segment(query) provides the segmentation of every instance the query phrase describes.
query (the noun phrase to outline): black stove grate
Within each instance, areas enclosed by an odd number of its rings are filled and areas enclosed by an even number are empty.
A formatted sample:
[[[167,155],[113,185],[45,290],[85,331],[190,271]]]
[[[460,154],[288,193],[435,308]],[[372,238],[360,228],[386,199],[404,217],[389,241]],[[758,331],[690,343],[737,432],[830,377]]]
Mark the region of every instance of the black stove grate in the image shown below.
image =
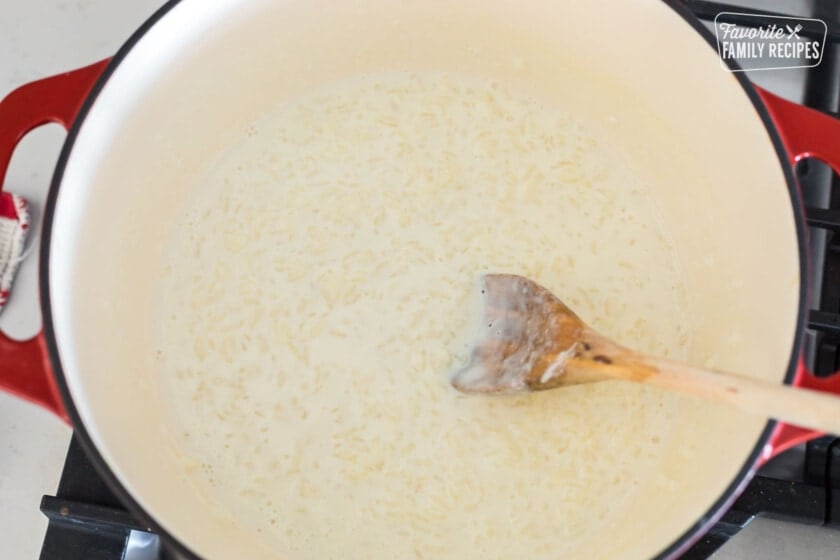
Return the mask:
[[[757,515],[769,514],[809,524],[840,527],[840,438],[823,437],[782,455],[800,454],[795,463],[803,465],[797,472],[782,477],[770,472],[771,465],[759,472],[733,506],[711,530],[683,556],[681,560],[705,560]],[[44,560],[124,560],[131,532],[146,530],[133,519],[101,480],[74,437],[71,443],[56,496],[44,496],[40,508],[50,520],[40,558]],[[807,206],[811,256],[810,287],[816,308],[809,312],[806,362],[817,375],[828,375],[840,369],[840,179],[820,162],[806,160],[798,165],[796,170]],[[807,72],[804,104],[834,116],[840,116],[840,23],[840,3],[814,3],[815,11],[810,15],[830,22],[824,57],[821,64]],[[701,20],[708,22],[723,10],[757,15],[783,15],[715,2],[687,0],[687,4]],[[164,550],[155,557],[162,560],[169,557]],[[807,27],[800,34],[807,36],[812,30]],[[743,24],[758,21],[753,16]]]
[[[46,496],[42,498],[40,509],[50,519],[40,556],[41,560],[122,560],[131,531],[142,529],[100,478],[74,436],[71,441],[56,496]]]

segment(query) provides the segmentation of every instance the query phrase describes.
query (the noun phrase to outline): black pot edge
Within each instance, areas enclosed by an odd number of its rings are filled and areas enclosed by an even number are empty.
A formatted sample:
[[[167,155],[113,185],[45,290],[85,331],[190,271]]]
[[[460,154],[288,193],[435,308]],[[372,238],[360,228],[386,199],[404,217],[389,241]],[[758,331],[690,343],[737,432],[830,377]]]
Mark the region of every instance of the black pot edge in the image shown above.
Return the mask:
[[[46,345],[55,380],[78,440],[100,476],[113,492],[147,528],[160,536],[165,546],[188,560],[202,559],[168,531],[143,509],[112,472],[93,442],[73,402],[61,364],[53,327],[49,283],[49,264],[52,228],[58,194],[67,163],[81,126],[97,98],[116,68],[150,29],[182,0],[169,0],[139,27],[116,53],[93,87],[69,131],[58,160],[45,204],[39,265],[39,285]],[[795,376],[804,334],[807,298],[807,231],[803,204],[795,178],[780,137],[767,110],[743,72],[734,72],[736,78],[764,124],[778,157],[784,173],[794,212],[800,258],[800,284],[799,307],[795,337],[787,372],[784,379],[786,384],[791,384]],[[655,556],[654,560],[675,559],[700,539],[727,510],[748,484],[755,472],[757,462],[777,423],[769,420],[748,458],[733,481],[702,517],[671,544]],[[716,50],[716,40],[681,0],[661,0],[677,13]],[[737,69],[738,65],[731,61],[726,61],[731,69]]]

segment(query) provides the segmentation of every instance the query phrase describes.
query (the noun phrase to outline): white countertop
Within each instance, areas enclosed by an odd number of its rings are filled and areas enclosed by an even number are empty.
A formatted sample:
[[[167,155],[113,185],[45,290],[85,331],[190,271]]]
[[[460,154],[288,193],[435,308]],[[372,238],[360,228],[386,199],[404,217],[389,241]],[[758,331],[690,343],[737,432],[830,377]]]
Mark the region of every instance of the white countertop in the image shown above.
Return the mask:
[[[22,83],[85,65],[113,54],[138,26],[162,4],[165,0],[6,0],[0,12],[0,98]],[[0,544],[0,556],[5,560],[31,560],[38,559],[47,520],[39,510],[41,495],[55,493],[71,434],[69,427],[39,408],[0,393]],[[5,189],[24,195],[31,202],[34,220],[39,220],[48,186],[65,132],[55,124],[33,131],[19,146],[4,184]],[[9,303],[0,315],[0,329],[17,339],[28,338],[40,329],[40,316],[37,301],[37,251],[33,251],[21,267]],[[38,242],[33,234],[27,242]]]

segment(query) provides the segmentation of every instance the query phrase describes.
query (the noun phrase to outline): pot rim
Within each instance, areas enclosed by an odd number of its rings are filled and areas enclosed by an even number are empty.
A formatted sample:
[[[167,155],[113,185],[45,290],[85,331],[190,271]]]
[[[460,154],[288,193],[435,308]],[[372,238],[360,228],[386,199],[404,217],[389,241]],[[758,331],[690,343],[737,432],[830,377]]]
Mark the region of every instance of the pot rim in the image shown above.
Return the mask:
[[[42,311],[46,347],[55,382],[78,440],[99,475],[110,489],[141,523],[161,538],[162,544],[187,559],[196,560],[202,558],[160,524],[140,505],[108,466],[87,430],[73,401],[60,359],[52,317],[50,289],[50,259],[52,240],[52,229],[58,195],[68,160],[84,122],[99,95],[119,65],[153,26],[183,0],[168,0],[131,35],[112,58],[90,91],[68,133],[58,159],[45,204],[39,262],[39,289]],[[803,201],[791,166],[774,121],[743,71],[732,72],[755,109],[769,136],[783,171],[793,210],[799,256],[799,274],[800,280],[796,329],[790,358],[783,382],[789,385],[795,380],[798,359],[801,354],[806,320],[807,288],[807,230]],[[775,420],[769,420],[745,462],[734,478],[705,514],[657,554],[653,560],[676,559],[698,540],[719,520],[745,488],[755,473],[759,460],[777,424]],[[675,12],[698,33],[716,52],[716,42],[714,36],[681,0],[661,0],[664,4]],[[732,60],[725,60],[729,70],[740,70],[740,66]]]

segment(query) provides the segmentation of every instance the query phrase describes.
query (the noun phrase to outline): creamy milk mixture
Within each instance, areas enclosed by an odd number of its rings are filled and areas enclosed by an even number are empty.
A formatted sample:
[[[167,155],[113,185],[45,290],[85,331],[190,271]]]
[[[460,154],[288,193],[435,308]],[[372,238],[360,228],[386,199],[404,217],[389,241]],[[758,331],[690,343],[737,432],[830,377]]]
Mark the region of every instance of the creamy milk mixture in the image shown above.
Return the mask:
[[[225,507],[274,542],[282,558],[359,560],[556,558],[602,526],[652,471],[663,452],[677,398],[617,381],[513,398],[462,396],[447,383],[447,373],[467,360],[476,314],[476,279],[487,271],[528,275],[555,292],[595,328],[642,350],[679,358],[687,345],[682,290],[672,254],[645,189],[602,140],[560,109],[500,85],[445,77],[392,74],[348,81],[283,105],[247,130],[240,144],[224,155],[197,191],[178,228],[163,268],[158,317],[161,375],[181,436]]]

